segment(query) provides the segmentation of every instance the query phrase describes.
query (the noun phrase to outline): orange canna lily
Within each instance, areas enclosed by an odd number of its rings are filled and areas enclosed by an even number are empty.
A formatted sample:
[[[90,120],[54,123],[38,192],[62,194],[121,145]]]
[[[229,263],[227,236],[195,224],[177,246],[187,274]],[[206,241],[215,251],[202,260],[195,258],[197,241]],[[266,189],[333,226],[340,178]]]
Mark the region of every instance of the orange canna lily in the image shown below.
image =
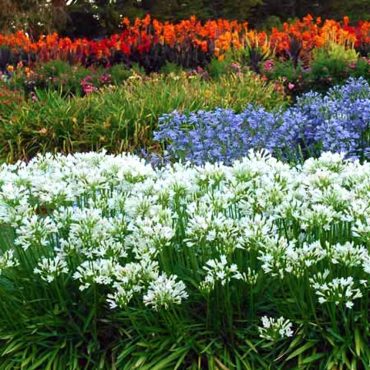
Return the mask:
[[[302,51],[308,58],[313,48],[322,48],[329,42],[333,42],[348,46],[358,47],[370,43],[370,22],[363,21],[351,27],[349,17],[344,17],[342,23],[331,19],[323,21],[320,17],[315,18],[310,14],[300,20],[289,23],[284,23],[281,30],[274,28],[268,33],[248,29],[248,22],[229,21],[224,19],[210,20],[203,23],[194,16],[176,23],[164,22],[154,19],[149,14],[141,19],[136,19],[132,24],[127,17],[121,21],[125,28],[119,33],[98,41],[79,38],[72,40],[67,37],[61,37],[56,33],[40,36],[38,40],[31,40],[27,34],[21,31],[10,34],[0,34],[0,46],[7,47],[15,54],[22,52],[35,56],[37,61],[46,61],[52,59],[66,59],[81,63],[85,57],[93,56],[98,59],[110,56],[119,51],[128,56],[135,52],[140,54],[149,53],[157,45],[167,46],[186,53],[192,46],[204,53],[208,53],[211,49],[216,57],[220,57],[229,50],[243,48],[246,44],[257,45],[265,50],[269,49],[279,55],[285,55],[290,45],[290,41],[292,37],[302,43]]]

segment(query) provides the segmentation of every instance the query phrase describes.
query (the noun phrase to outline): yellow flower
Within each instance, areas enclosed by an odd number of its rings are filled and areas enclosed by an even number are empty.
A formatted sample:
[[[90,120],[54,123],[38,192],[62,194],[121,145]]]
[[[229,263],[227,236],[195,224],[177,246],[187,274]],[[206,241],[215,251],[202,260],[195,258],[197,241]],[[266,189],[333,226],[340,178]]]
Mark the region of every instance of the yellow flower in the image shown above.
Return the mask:
[[[42,135],[46,135],[48,132],[47,128],[42,128],[37,132],[40,133]]]

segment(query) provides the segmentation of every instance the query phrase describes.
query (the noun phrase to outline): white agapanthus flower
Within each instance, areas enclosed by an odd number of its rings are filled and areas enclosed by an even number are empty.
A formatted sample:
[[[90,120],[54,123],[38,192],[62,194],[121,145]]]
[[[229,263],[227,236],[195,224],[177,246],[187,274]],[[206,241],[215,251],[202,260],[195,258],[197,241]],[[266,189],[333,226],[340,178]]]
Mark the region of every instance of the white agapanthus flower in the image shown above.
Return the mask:
[[[262,326],[258,328],[260,337],[269,341],[278,341],[278,340],[293,336],[293,328],[292,330],[293,325],[290,320],[286,319],[282,316],[276,319],[271,317],[264,316],[261,318]]]
[[[311,286],[314,290],[320,304],[329,303],[333,303],[337,306],[342,304],[349,309],[353,308],[354,303],[353,301],[362,297],[363,295],[360,288],[360,284],[365,285],[367,280],[362,280],[356,283],[352,276],[344,278],[345,277],[328,279],[330,273],[328,269],[322,273],[318,273],[312,278],[310,278],[310,282]]]
[[[144,291],[150,283],[157,280],[159,275],[159,266],[157,262],[152,260],[149,255],[145,256],[141,256],[140,262],[133,262],[123,265],[117,265],[113,273],[113,278],[115,281],[113,284],[113,293],[108,294],[107,301],[112,309],[119,307],[124,308],[126,307],[134,296]]]
[[[57,233],[57,228],[53,220],[49,217],[40,217],[35,214],[30,217],[25,217],[16,232],[17,237],[14,244],[21,246],[25,251],[31,246],[37,248],[47,247],[52,244],[53,238],[53,234]]]
[[[219,259],[214,259],[208,260],[203,268],[206,272],[205,280],[201,282],[200,286],[200,290],[207,292],[209,292],[214,289],[216,283],[220,283],[223,287],[233,279],[240,280],[247,280],[247,275],[243,275],[239,272],[236,264],[232,264],[228,263],[226,255],[221,255]]]
[[[4,253],[5,254],[0,255],[0,276],[2,272],[2,271],[6,270],[6,269],[14,267],[19,265],[19,263],[17,259],[14,255],[14,251],[13,250],[9,250]]]
[[[34,268],[34,273],[40,275],[42,279],[49,283],[55,280],[55,278],[61,274],[67,274],[69,270],[67,263],[61,256],[58,255],[53,258],[42,258],[35,269]]]
[[[327,253],[330,260],[332,264],[337,265],[343,265],[349,267],[361,267],[362,263],[369,259],[369,253],[367,249],[363,246],[355,246],[353,242],[347,242],[343,244],[338,243],[334,245],[327,244]]]
[[[327,252],[321,245],[320,241],[314,241],[316,242],[309,243],[303,242],[302,244],[298,243],[293,243],[289,244],[285,252],[286,258],[286,264],[285,271],[294,275],[298,277],[303,276],[310,268],[314,266],[322,260],[327,256]]]
[[[113,260],[109,259],[97,259],[92,261],[88,260],[83,262],[77,269],[72,277],[80,282],[80,290],[84,290],[88,288],[93,284],[108,285],[112,284],[114,272],[116,268],[116,264]]]
[[[177,304],[181,304],[183,300],[187,299],[188,295],[185,284],[181,281],[176,281],[177,277],[174,275],[167,276],[164,272],[154,281],[150,283],[149,287],[146,293],[143,297],[143,301],[146,306],[152,307],[155,311],[159,311],[161,309],[168,309],[172,305]]]
[[[127,305],[143,301],[146,305],[158,310],[183,301],[188,294],[183,282],[163,272],[171,270],[175,263],[181,265],[191,281],[201,281],[199,288],[209,294],[214,287],[225,289],[229,285],[245,283],[249,288],[264,279],[284,285],[286,277],[299,284],[302,279],[310,278],[311,293],[322,303],[329,302],[351,308],[355,301],[368,294],[370,259],[368,250],[370,207],[370,164],[343,160],[343,155],[325,153],[318,159],[313,158],[294,168],[264,152],[252,152],[232,165],[210,164],[199,166],[178,163],[156,170],[136,156],[125,154],[114,156],[101,152],[70,155],[40,155],[27,162],[0,165],[0,222],[16,244],[0,256],[0,271],[13,268],[18,262],[15,257],[20,252],[33,261],[32,269],[47,283],[65,273],[74,277],[82,290],[93,284],[104,285],[105,297],[111,308],[124,309]],[[271,329],[274,322],[263,320]]]
[[[352,230],[353,235],[361,240],[365,242],[370,239],[370,222],[366,220],[370,220],[370,211],[369,209],[365,210],[363,209],[358,212],[359,215],[365,215],[365,220],[367,221],[363,221],[359,219],[356,220]],[[362,202],[362,205],[365,205],[365,202]],[[368,212],[367,215],[366,214],[366,210]]]

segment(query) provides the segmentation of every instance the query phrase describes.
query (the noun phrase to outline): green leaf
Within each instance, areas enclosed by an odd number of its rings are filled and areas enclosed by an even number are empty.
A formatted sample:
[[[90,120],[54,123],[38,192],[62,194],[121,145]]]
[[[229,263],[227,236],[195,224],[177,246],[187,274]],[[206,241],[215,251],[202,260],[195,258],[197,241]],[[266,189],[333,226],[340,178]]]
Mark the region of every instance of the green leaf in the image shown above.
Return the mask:
[[[185,358],[189,352],[190,351],[186,350],[184,352],[179,359],[176,364],[174,368],[174,370],[176,370],[180,368],[183,363]]]
[[[245,339],[246,342],[251,349],[256,353],[258,353],[257,349],[256,348],[252,342],[248,339]]]
[[[362,341],[360,332],[358,328],[356,328],[355,331],[354,335],[355,337],[355,349],[357,356],[361,357],[361,353],[363,349],[363,343]]]
[[[178,357],[182,358],[184,349],[182,349],[180,350],[175,352],[166,357],[160,361],[158,363],[157,360],[155,366],[151,366],[150,369],[153,370],[161,370],[169,368],[172,368],[172,366],[170,366]],[[187,349],[185,349],[185,354],[187,353]],[[176,362],[175,369],[177,365],[178,367],[178,362],[177,364]]]
[[[7,346],[6,346],[4,350],[1,354],[3,356],[4,356],[13,352],[17,352],[15,351],[23,346],[24,346],[24,342],[21,341],[19,342],[18,343],[16,342],[11,343]]]
[[[307,364],[314,362],[321,358],[325,356],[325,353],[315,353],[308,357],[304,358],[301,362],[301,363],[306,365]]]
[[[41,368],[45,368],[44,367],[40,365],[42,365],[47,361],[50,357],[52,358],[54,358],[50,356],[50,353],[46,353],[45,355],[40,358],[38,358],[38,360],[32,363],[32,366],[27,369],[30,370],[36,370]],[[54,354],[55,356],[55,351]]]
[[[286,361],[288,361],[294,358],[294,357],[298,356],[310,348],[312,348],[316,343],[316,341],[312,341],[308,342],[301,347],[296,350],[287,357]]]

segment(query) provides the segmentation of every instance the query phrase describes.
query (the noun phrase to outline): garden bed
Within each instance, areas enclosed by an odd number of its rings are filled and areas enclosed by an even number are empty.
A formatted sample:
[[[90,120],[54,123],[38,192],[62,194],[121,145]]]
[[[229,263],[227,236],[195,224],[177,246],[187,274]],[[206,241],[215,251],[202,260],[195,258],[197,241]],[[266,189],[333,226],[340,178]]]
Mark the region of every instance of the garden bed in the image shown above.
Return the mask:
[[[370,361],[368,329],[369,265],[369,205],[370,164],[343,160],[342,155],[325,153],[318,159],[309,159],[301,167],[291,167],[262,152],[251,154],[229,167],[217,164],[200,167],[179,164],[158,171],[132,155],[111,156],[93,153],[70,156],[40,156],[28,163],[4,166],[0,170],[1,232],[0,318],[1,368],[18,368],[25,364],[47,368],[59,363],[71,369],[84,368],[160,369],[175,368],[287,368],[294,367],[331,369],[341,364],[366,369]]]
[[[71,39],[51,34],[34,39],[22,32],[0,36],[0,370],[64,369],[217,370],[289,369],[362,370],[370,369],[369,306],[370,289],[370,104],[369,21],[350,25],[347,16],[341,21],[314,19],[311,15],[265,32],[252,29],[246,23],[221,19],[202,22],[193,17],[177,23],[160,22],[147,16],[132,23],[124,19],[122,32],[99,40]]]

